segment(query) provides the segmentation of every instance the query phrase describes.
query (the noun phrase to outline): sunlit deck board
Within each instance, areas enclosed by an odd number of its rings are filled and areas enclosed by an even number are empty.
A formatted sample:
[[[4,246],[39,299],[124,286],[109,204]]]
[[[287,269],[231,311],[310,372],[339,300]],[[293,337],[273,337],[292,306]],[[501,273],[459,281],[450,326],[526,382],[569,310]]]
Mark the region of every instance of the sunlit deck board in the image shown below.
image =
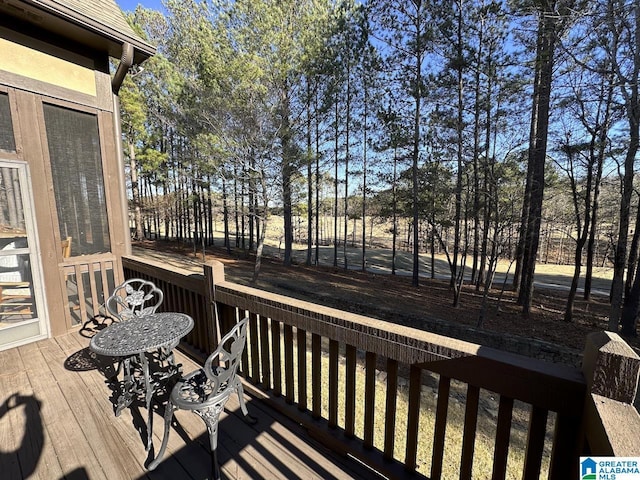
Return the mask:
[[[172,428],[168,450],[163,461],[153,473],[144,468],[147,457],[144,447],[145,432],[136,431],[134,417],[137,413],[146,419],[146,409],[125,409],[119,417],[114,416],[110,390],[106,384],[104,375],[96,369],[83,370],[71,360],[82,357],[89,341],[75,333],[0,353],[0,477],[9,480],[26,478],[59,479],[206,479],[210,468],[208,436],[201,420],[191,413],[179,411],[176,415],[180,428]],[[237,398],[232,397],[220,419],[219,456],[223,478],[282,478],[371,478],[370,473],[354,461],[330,453],[307,436],[297,425],[281,416],[261,401],[247,396],[249,412],[258,419],[256,425],[249,425],[241,418]],[[157,410],[154,415],[154,445],[157,451],[161,443],[163,420]],[[179,360],[187,371],[197,367],[192,361],[180,354]]]

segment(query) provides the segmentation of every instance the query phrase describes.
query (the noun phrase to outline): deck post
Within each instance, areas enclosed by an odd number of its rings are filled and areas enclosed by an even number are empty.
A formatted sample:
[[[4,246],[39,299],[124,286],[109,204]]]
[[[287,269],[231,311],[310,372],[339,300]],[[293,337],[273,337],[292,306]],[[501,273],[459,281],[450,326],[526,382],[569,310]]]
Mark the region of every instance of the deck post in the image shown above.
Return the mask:
[[[587,338],[583,358],[583,371],[587,384],[587,392],[585,402],[584,431],[589,454],[605,456],[639,456],[640,450],[635,438],[628,433],[640,431],[640,415],[633,404],[636,397],[640,372],[640,358],[634,351],[617,333],[603,331],[590,334]]]
[[[587,336],[583,360],[583,372],[585,376],[589,393],[597,395],[628,404],[632,404],[636,395],[640,370],[640,358],[626,342],[616,333],[605,331],[599,331]]]
[[[220,326],[219,312],[215,300],[215,289],[216,285],[225,281],[224,264],[215,260],[207,261],[203,266],[204,278],[204,291],[206,303],[206,310],[209,341],[207,354],[210,354],[217,346],[221,338],[220,331]]]

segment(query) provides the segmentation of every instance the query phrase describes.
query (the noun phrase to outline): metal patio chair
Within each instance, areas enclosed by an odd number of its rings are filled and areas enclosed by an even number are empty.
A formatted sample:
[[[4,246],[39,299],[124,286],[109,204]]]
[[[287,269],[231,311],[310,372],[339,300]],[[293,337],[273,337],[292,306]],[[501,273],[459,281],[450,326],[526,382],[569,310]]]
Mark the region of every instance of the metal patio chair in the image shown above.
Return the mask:
[[[162,303],[164,298],[163,292],[153,282],[138,278],[132,278],[115,287],[111,295],[105,302],[106,312],[117,321],[124,322],[134,318],[155,313]],[[159,348],[156,356],[161,364],[166,361],[171,368],[170,372],[165,372],[164,377],[168,377],[179,368],[175,363],[172,350],[177,346],[178,340],[176,344]],[[126,377],[132,378],[134,369],[139,370],[139,357],[135,355],[120,360],[116,369],[116,376],[124,369]]]
[[[237,372],[242,353],[245,347],[248,318],[244,318],[234,326],[232,330],[225,335],[216,349],[207,359],[203,368],[190,373],[179,380],[172,390],[165,412],[165,424],[163,440],[158,456],[149,464],[148,469],[153,471],[160,462],[166,450],[172,418],[177,409],[189,410],[201,417],[207,427],[210,441],[213,478],[217,480],[221,477],[217,457],[218,422],[220,414],[223,410],[226,402],[232,394],[237,393],[242,413],[245,417],[250,419],[243,395],[243,387]]]
[[[137,278],[133,278],[126,281],[115,288],[111,295],[107,300],[105,305],[108,313],[120,321],[125,321],[138,316],[155,313],[162,303],[164,297],[163,293],[153,282]]]

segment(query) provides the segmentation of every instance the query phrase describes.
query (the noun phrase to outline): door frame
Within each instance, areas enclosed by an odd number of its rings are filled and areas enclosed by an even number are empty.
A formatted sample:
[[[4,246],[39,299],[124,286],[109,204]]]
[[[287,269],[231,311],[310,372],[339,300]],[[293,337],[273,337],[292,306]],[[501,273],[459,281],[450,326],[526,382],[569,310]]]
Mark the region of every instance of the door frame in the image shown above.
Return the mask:
[[[5,344],[0,346],[1,351],[50,337],[50,325],[43,276],[42,260],[35,214],[35,206],[29,165],[26,161],[7,158],[0,151],[0,167],[14,168],[18,171],[23,207],[23,213],[29,246],[25,249],[19,249],[16,253],[29,254],[33,290],[37,315],[36,319],[29,320],[0,329],[0,333],[31,323],[40,323],[40,334]]]

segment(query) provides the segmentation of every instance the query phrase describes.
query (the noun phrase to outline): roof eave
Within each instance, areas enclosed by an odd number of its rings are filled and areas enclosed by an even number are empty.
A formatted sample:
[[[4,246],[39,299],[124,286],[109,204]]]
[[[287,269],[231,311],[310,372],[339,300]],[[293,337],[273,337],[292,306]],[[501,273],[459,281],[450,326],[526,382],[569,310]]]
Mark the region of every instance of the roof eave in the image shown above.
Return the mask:
[[[76,26],[85,34],[89,44],[100,44],[107,49],[108,54],[115,58],[120,58],[122,54],[122,45],[129,42],[134,48],[134,64],[142,63],[156,52],[156,48],[133,33],[129,34],[116,30],[102,22],[79,13],[58,3],[45,0],[23,0],[19,2],[24,6],[31,6],[43,14],[41,26],[45,28],[49,27],[56,33],[73,37],[72,32],[61,31],[54,19]],[[94,37],[99,37],[102,41],[98,40]]]

